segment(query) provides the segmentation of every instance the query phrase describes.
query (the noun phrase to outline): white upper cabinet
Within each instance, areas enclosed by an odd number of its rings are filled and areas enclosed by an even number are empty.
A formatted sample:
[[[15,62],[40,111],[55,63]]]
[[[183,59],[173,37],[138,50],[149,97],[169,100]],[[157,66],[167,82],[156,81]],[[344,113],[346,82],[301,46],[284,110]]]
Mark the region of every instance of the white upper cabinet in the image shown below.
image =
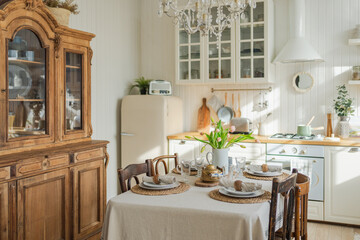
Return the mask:
[[[258,1],[256,9],[248,8],[245,12],[244,18],[240,18],[233,22],[231,27],[224,30],[222,34],[222,38],[218,40],[215,35],[203,36],[198,32],[189,36],[182,27],[176,27],[176,84],[233,83],[268,83],[273,81],[274,66],[271,63],[274,57],[274,9],[272,0],[267,1]],[[214,24],[217,12],[217,8],[213,8],[212,12]],[[228,11],[224,8],[225,13]]]
[[[248,7],[245,12],[245,17],[237,20],[236,29],[236,61],[236,83],[266,83],[274,81],[274,65],[271,63],[275,55],[274,48],[274,17],[273,2],[271,0],[267,1],[258,1],[255,9]]]

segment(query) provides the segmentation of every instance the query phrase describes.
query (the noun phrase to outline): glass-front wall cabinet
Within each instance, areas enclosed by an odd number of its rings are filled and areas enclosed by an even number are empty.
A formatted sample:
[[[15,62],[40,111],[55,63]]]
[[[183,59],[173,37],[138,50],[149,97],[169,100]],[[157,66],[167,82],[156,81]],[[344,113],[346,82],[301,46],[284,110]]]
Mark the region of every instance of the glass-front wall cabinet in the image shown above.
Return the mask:
[[[179,44],[178,51],[178,65],[179,63],[178,70],[179,68],[178,75],[178,79],[182,81],[192,82],[201,80],[201,57],[202,52],[201,47],[201,39],[199,31],[190,35],[186,32],[182,26],[178,30],[178,40]]]
[[[83,105],[82,101],[83,91],[83,54],[74,53],[70,52],[66,52],[66,83],[65,90],[66,88],[65,109],[65,127],[66,131],[72,131],[79,130],[83,129],[83,122],[82,118],[83,112]]]
[[[23,29],[18,31],[13,39],[8,41],[8,91],[8,138],[12,139],[16,138],[47,134],[47,99],[46,89],[47,77],[46,60],[47,56],[46,49],[42,47],[40,40],[34,32],[28,29]]]
[[[265,13],[265,9],[264,2],[258,1],[255,8],[247,7],[243,15],[240,19],[240,24],[238,25],[239,42],[239,59],[238,63],[240,68],[240,80],[253,79],[261,79],[265,78]]]
[[[232,28],[226,28],[222,33],[221,39],[216,39],[218,38],[214,35],[209,34],[208,39],[207,49],[208,57],[207,65],[208,63],[208,70],[209,80],[212,81],[222,82],[223,81],[231,81],[233,68],[232,67],[232,59],[233,55],[232,42]],[[216,24],[217,12],[217,8],[212,8],[212,23],[215,27],[219,27]],[[228,10],[224,6],[223,10],[226,15],[228,14]]]

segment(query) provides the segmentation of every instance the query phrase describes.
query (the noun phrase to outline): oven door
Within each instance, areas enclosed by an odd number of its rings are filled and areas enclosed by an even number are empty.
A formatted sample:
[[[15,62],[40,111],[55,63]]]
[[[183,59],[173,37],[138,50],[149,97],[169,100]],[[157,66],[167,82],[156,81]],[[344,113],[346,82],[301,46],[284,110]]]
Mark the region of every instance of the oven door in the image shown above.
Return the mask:
[[[274,163],[275,164],[281,164],[283,169],[286,170],[291,171],[292,168],[297,168],[299,172],[308,176],[310,175],[311,186],[310,184],[309,200],[323,201],[324,197],[324,158],[295,157],[287,156],[273,156],[267,155],[267,163],[270,164]]]

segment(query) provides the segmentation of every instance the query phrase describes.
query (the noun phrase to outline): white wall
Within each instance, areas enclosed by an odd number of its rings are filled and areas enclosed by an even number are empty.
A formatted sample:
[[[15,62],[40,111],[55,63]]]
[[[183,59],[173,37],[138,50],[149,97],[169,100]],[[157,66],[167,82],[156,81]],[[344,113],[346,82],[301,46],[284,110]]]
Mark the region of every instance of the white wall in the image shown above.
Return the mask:
[[[108,152],[110,156],[110,161],[107,171],[107,191],[108,199],[118,194],[118,186],[117,169],[120,164],[120,102],[123,96],[128,94],[128,84],[138,77],[140,72],[140,16],[138,12],[140,8],[140,4],[138,0],[108,0],[104,1],[94,0],[77,0],[80,11],[80,15],[72,15],[70,21],[70,27],[86,31],[91,32],[97,35],[91,44],[94,52],[92,64],[92,121],[94,133],[93,139],[106,140],[110,141],[108,148]]]
[[[336,86],[347,82],[351,76],[349,69],[355,65],[360,65],[360,47],[348,46],[347,41],[350,32],[360,21],[360,0],[306,0],[306,34],[311,43],[324,59],[326,63],[313,63],[277,65],[276,70],[276,82],[273,86],[274,90],[270,95],[270,107],[269,112],[273,113],[266,126],[268,134],[278,132],[296,132],[296,124],[308,122],[312,115],[316,116],[312,126],[326,125],[326,111],[332,108],[332,100],[336,95]],[[160,78],[173,81],[175,76],[174,37],[174,28],[167,17],[159,19],[156,14],[158,4],[158,0],[142,0],[142,16],[141,27],[142,31],[147,31],[147,38],[142,38],[141,73],[147,78]],[[210,87],[229,87],[220,85],[213,86],[207,85],[205,86],[175,86],[175,94],[180,96],[184,101],[184,117],[186,130],[196,130],[197,111],[201,104],[201,97],[211,97]],[[276,43],[276,49],[278,53],[287,40],[288,31],[287,18],[287,0],[275,0],[275,9],[276,23],[275,27]],[[311,72],[315,80],[315,86],[309,93],[301,94],[294,91],[291,81],[294,74],[301,71]],[[243,115],[256,121],[261,114],[252,112],[252,103],[254,95],[258,92],[241,92],[241,108]],[[348,86],[351,96],[355,98],[356,115],[359,115],[360,88],[355,86]],[[239,85],[235,87],[267,87],[270,85]],[[267,112],[262,112],[263,117]],[[223,93],[218,95],[223,97]]]

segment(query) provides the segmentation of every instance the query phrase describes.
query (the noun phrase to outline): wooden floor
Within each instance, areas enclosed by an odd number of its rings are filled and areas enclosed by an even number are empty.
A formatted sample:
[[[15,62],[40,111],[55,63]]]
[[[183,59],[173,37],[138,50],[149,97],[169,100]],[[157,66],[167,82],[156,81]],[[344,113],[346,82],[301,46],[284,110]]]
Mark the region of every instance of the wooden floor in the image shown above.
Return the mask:
[[[341,226],[326,224],[318,223],[314,223],[310,222],[309,224],[308,222],[308,240],[360,240],[360,228],[356,228]]]

